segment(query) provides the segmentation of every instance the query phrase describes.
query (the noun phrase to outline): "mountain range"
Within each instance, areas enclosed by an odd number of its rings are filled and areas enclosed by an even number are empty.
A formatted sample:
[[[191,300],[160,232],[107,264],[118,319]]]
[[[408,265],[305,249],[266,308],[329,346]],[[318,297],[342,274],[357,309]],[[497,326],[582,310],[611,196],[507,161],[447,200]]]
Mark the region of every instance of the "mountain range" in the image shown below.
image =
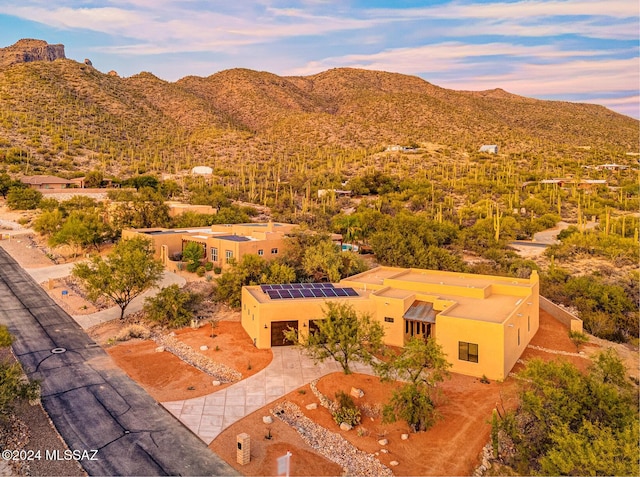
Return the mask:
[[[474,92],[444,89],[417,77],[387,72],[345,68],[332,69],[312,76],[289,77],[245,69],[224,70],[207,77],[188,76],[172,83],[145,72],[124,79],[115,72],[101,73],[87,60],[83,63],[65,58],[63,45],[34,44],[43,54],[20,54],[21,42],[0,51],[0,160],[4,149],[6,163],[19,163],[25,155],[43,167],[65,170],[87,169],[100,160],[111,164],[132,157],[161,162],[169,169],[197,163],[216,163],[246,157],[268,160],[279,154],[291,155],[320,148],[355,149],[380,149],[392,144],[409,145],[434,144],[455,152],[475,152],[481,144],[499,144],[502,153],[541,153],[579,147],[595,147],[613,155],[638,150],[639,121],[597,105],[540,100],[514,95],[500,89]]]

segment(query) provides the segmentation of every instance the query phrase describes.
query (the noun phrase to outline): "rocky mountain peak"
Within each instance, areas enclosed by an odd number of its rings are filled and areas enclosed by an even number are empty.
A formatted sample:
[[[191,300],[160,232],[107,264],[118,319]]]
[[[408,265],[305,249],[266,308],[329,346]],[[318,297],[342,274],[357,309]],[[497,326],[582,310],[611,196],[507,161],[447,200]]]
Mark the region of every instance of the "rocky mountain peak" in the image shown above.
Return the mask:
[[[13,45],[4,48],[0,48],[0,68],[9,66],[14,64],[37,61],[54,61],[57,59],[65,59],[64,45],[60,44],[50,45],[46,41],[34,39],[21,39]]]

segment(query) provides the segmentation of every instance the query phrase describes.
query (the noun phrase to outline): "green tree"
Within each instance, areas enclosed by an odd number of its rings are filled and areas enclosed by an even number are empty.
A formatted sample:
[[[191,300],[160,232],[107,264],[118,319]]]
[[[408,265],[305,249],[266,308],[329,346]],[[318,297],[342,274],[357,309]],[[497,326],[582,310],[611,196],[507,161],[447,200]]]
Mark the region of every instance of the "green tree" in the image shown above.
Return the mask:
[[[148,187],[140,189],[137,193],[131,195],[119,193],[113,196],[120,202],[114,206],[110,214],[115,229],[121,230],[124,228],[141,228],[164,227],[171,225],[171,219],[169,215],[169,208],[161,194]]]
[[[149,297],[145,299],[144,310],[149,318],[165,326],[177,328],[187,325],[194,317],[195,309],[197,305],[201,300],[201,296],[197,294],[181,289],[176,283],[164,288],[155,297]]]
[[[199,243],[193,242],[189,242],[183,247],[182,256],[182,261],[187,262],[187,271],[194,273],[200,265],[203,257],[204,253],[203,245]]]
[[[94,300],[103,295],[121,308],[120,320],[124,318],[125,309],[133,299],[158,282],[163,272],[163,266],[161,262],[153,258],[153,247],[151,242],[142,238],[135,238],[127,240],[121,240],[105,258],[95,257],[89,262],[76,263],[71,273],[82,282],[88,293],[89,298]]]
[[[0,176],[0,195],[6,199],[9,191],[13,188],[21,189],[26,188],[26,185],[19,181],[11,179],[9,175],[3,172]]]
[[[425,431],[435,424],[439,416],[435,408],[434,402],[430,394],[426,390],[424,385],[408,383],[398,390],[394,391],[389,403],[383,406],[383,422],[387,423],[394,422],[399,419],[404,420],[414,432]]]
[[[264,274],[261,283],[278,284],[293,283],[296,279],[295,269],[285,264],[273,261],[268,266],[265,276]]]
[[[312,245],[305,250],[303,260],[304,272],[316,282],[326,281],[333,282],[338,282],[341,277],[342,262],[341,253],[337,246],[328,239],[316,245]]]
[[[362,229],[357,215],[347,215],[341,214],[333,218],[334,231],[342,234],[344,242],[349,244],[353,244],[355,240],[359,238]]]
[[[379,365],[377,371],[381,378],[387,380],[400,380],[415,384],[425,384],[432,387],[438,382],[442,381],[449,376],[448,370],[451,366],[446,357],[440,345],[432,338],[424,339],[413,336],[405,345],[398,355]]]
[[[388,422],[393,422],[399,419],[405,420],[414,432],[426,430],[434,424],[438,417],[435,404],[435,385],[449,376],[447,369],[451,366],[441,348],[432,337],[426,340],[414,337],[406,343],[400,354],[377,366],[377,371],[383,379],[395,379],[407,382],[398,390],[394,391],[390,400],[383,408],[383,421]]]
[[[344,303],[327,302],[324,311],[324,319],[317,321],[318,328],[306,336],[301,336],[295,329],[285,332],[286,339],[295,343],[317,362],[323,362],[328,358],[332,358],[341,365],[345,374],[352,374],[349,364],[355,361],[369,364],[373,362],[374,354],[381,352],[383,348],[382,342],[384,334],[384,330],[378,322],[374,321],[366,314],[359,316],[352,306]]]
[[[113,233],[111,228],[102,218],[97,211],[92,211],[84,210],[82,211],[72,211],[70,215],[66,218],[58,230],[53,233],[49,240],[49,245],[54,246],[65,244],[75,247],[76,251],[76,256],[80,249],[94,247],[97,252],[102,244],[112,238]]]
[[[520,474],[585,475],[639,475],[637,444],[639,438],[638,423],[638,389],[626,381],[624,367],[613,351],[606,351],[596,357],[588,374],[584,374],[569,362],[531,360],[521,374],[523,386],[519,394],[520,406],[516,411],[503,414],[499,426],[511,443],[506,447],[514,449],[513,453],[502,457]]]
[[[7,192],[6,201],[8,207],[13,210],[33,210],[38,208],[39,203],[42,199],[42,193],[35,189],[18,187],[13,187]]]
[[[57,208],[50,210],[46,210],[39,214],[37,218],[34,220],[33,229],[41,235],[51,236],[60,230],[65,219],[61,210]]]
[[[101,187],[104,176],[102,172],[98,170],[94,170],[87,172],[84,179],[85,187],[90,188],[97,188]]]

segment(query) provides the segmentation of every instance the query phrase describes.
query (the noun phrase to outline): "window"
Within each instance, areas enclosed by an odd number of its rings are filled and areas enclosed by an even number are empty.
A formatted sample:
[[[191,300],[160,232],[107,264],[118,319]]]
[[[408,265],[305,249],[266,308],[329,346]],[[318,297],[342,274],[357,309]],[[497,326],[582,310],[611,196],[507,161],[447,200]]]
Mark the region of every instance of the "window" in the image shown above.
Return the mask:
[[[471,362],[478,363],[478,345],[473,343],[459,342],[459,360],[467,361]]]
[[[264,255],[264,251],[263,249],[259,249],[258,252],[258,256],[262,256]]]
[[[278,254],[278,249],[276,248],[272,248],[271,250],[271,254]]]
[[[225,257],[227,264],[233,257],[233,251],[229,250],[225,250]]]
[[[392,317],[384,317],[384,321],[388,323],[392,323],[394,322],[394,318]]]
[[[216,247],[212,247],[211,250],[211,261],[214,262],[218,262],[218,250]]]

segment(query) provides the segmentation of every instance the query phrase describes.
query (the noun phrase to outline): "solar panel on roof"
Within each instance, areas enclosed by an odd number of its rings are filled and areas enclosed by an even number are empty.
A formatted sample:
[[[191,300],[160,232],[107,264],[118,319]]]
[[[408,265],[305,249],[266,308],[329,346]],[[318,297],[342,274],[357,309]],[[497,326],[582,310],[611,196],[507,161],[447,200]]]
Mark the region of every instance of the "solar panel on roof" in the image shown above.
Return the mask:
[[[297,284],[270,284],[260,285],[261,290],[269,296],[271,300],[282,299],[315,298],[352,297],[360,296],[353,288],[343,288],[345,287],[336,288],[333,284],[327,283],[299,283]]]

